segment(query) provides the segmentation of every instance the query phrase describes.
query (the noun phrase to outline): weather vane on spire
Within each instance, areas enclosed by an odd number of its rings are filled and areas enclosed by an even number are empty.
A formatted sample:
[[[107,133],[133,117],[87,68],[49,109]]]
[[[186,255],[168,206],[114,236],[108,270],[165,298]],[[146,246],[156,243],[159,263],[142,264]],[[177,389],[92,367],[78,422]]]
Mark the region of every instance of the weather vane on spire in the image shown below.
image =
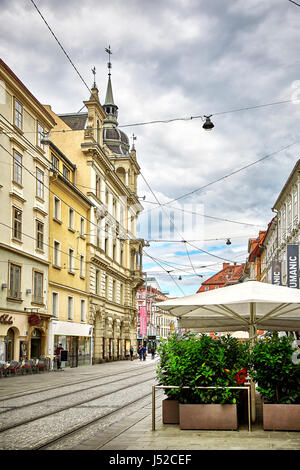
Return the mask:
[[[110,44],[108,48],[105,48],[105,50],[109,55],[108,70],[109,68],[109,75],[111,75],[110,70],[112,67],[111,60],[110,62],[110,57],[112,53],[110,48]]]
[[[137,138],[134,134],[133,132],[131,139],[132,137],[132,149],[135,149],[134,141],[138,139]]]
[[[96,73],[96,69],[94,65],[94,69],[93,67],[92,72],[94,76],[94,82],[93,87],[96,88],[96,83],[95,79]]]

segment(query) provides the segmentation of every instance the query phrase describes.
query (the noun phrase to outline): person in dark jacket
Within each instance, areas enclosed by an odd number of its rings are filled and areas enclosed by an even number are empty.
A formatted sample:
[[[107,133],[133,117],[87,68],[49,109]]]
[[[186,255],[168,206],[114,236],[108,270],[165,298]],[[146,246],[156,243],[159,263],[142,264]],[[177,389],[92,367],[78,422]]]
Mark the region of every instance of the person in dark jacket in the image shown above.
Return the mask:
[[[63,347],[61,343],[60,342],[57,348],[56,349],[56,353],[55,351],[56,355],[57,367],[58,370],[62,370],[61,365],[61,358],[60,354],[62,349],[63,351]]]

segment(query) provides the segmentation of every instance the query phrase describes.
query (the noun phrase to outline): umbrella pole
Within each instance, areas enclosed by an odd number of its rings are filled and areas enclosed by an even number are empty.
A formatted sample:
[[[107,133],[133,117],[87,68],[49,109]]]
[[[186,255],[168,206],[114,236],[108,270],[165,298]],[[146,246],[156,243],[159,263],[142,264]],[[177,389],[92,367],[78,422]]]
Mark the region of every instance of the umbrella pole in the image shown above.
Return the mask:
[[[252,351],[252,349],[254,345],[257,340],[257,329],[255,321],[256,321],[256,317],[255,306],[253,302],[251,302],[250,307],[250,326],[249,331],[250,347]],[[255,387],[255,383],[254,383],[251,378],[250,382],[251,398],[251,415],[252,421],[254,424],[256,417],[256,408]]]

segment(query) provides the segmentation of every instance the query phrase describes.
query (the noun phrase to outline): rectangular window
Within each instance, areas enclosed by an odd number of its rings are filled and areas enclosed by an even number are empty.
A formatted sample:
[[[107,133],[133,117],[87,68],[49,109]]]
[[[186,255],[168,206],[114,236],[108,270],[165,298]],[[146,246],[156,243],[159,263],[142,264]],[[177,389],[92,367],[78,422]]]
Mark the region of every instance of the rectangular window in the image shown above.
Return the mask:
[[[33,289],[33,302],[36,303],[42,304],[43,302],[43,274],[39,272],[35,271],[34,270]]]
[[[124,291],[123,285],[121,282],[120,287],[120,304],[123,304],[124,300],[123,301]]]
[[[55,155],[51,154],[51,158],[52,168],[56,169],[54,170],[59,170],[59,160]]]
[[[9,269],[9,286],[8,297],[16,300],[20,300],[21,298],[21,267],[17,265],[13,264],[10,264]]]
[[[18,152],[14,150],[14,157],[13,176],[13,181],[21,185],[22,183],[22,154],[21,156]]]
[[[95,292],[98,296],[100,293],[100,271],[98,270],[96,270],[95,275]]]
[[[52,315],[57,318],[58,316],[58,293],[54,292],[52,292]]]
[[[43,200],[44,198],[44,173],[41,169],[37,168],[36,169],[36,196]]]
[[[44,150],[44,144],[41,142],[44,136],[44,130],[43,126],[39,123],[38,122],[37,131],[37,143],[38,147]]]
[[[68,320],[73,320],[73,298],[72,296],[68,296]]]
[[[98,175],[96,175],[96,197],[100,199],[100,176]]]
[[[22,129],[23,119],[23,107],[21,103],[16,99],[14,101],[14,124],[20,129]]]
[[[69,208],[69,229],[74,230],[74,210],[71,208]]]
[[[109,230],[108,225],[105,225],[105,244],[104,248],[105,254],[108,254],[108,235],[109,237],[108,230]]]
[[[64,164],[63,166],[63,175],[66,179],[70,180],[70,171]]]
[[[97,248],[100,248],[101,244],[101,239],[100,234],[101,228],[99,222],[97,225],[97,229],[96,240]]]
[[[80,255],[80,277],[84,278],[85,276],[85,267],[84,256],[82,255]]]
[[[113,288],[112,299],[115,303],[116,299],[116,282],[117,281],[113,280]]]
[[[108,299],[109,285],[109,277],[110,276],[106,275],[105,280],[105,295],[106,299]]]
[[[58,241],[54,241],[54,254],[53,256],[54,266],[59,267],[60,265],[60,243]]]
[[[60,220],[60,199],[58,199],[58,198],[54,196],[54,217],[56,220]]]
[[[85,219],[82,217],[81,216],[80,223],[80,234],[81,236],[85,236]]]
[[[19,209],[15,207],[13,207],[13,238],[20,241],[22,240],[22,211]]]
[[[69,258],[68,256],[69,269],[68,267],[69,273],[70,273],[74,274],[74,250],[70,248],[69,249]]]
[[[124,244],[125,243],[121,242],[120,251],[120,265],[123,266],[124,260]]]
[[[112,210],[113,212],[113,216],[116,220],[117,212],[117,204],[116,199],[113,198],[113,206]]]
[[[85,317],[85,300],[81,299],[81,321],[84,322],[85,322],[86,318]]]
[[[44,224],[41,222],[37,220],[36,223],[36,241],[37,245],[36,245],[38,249],[43,250],[44,246],[43,247],[44,229]]]

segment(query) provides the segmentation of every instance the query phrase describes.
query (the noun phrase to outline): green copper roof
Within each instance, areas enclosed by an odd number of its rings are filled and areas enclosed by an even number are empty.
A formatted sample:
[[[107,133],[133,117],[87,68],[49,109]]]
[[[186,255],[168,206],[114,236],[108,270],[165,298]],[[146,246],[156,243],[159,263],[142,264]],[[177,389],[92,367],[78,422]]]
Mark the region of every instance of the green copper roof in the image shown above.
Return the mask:
[[[109,76],[107,88],[105,102],[104,104],[107,105],[112,105],[116,104],[114,102],[112,90],[111,79],[109,74]]]

